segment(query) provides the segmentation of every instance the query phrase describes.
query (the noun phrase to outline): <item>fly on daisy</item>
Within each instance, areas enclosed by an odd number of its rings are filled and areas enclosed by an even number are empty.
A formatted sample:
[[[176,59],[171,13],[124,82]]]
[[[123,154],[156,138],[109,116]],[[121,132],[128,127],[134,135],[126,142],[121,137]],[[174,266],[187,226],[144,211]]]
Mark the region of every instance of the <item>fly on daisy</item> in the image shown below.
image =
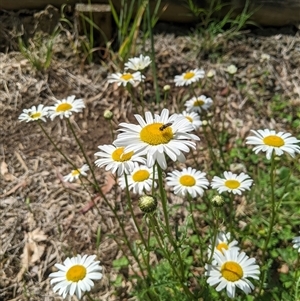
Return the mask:
[[[223,252],[216,250],[214,256],[214,260],[212,264],[206,264],[205,267],[206,270],[205,275],[208,276],[207,283],[212,286],[216,286],[216,291],[220,291],[225,288],[229,298],[234,298],[236,293],[236,287],[240,288],[245,294],[249,294],[254,288],[254,286],[248,278],[259,279],[260,269],[259,271],[259,266],[255,264],[255,258],[250,258],[243,252],[239,253],[238,249],[224,250],[223,248]]]
[[[48,116],[49,107],[45,107],[44,105],[40,104],[36,107],[37,106],[33,106],[29,109],[23,109],[23,111],[18,118],[21,121],[25,121],[27,122],[41,120],[45,122],[46,122],[46,118],[44,118]]]
[[[196,69],[188,71],[180,75],[176,75],[174,80],[175,84],[175,86],[186,86],[198,81],[202,78],[204,78],[205,73],[204,70],[196,68]]]
[[[243,191],[248,190],[250,190],[251,184],[252,186],[253,181],[247,174],[243,173],[243,172],[238,175],[228,171],[223,172],[224,178],[221,178],[217,176],[214,176],[211,183],[211,187],[214,189],[217,189],[219,193],[225,192],[225,191],[241,195]]]
[[[101,150],[94,155],[101,158],[95,161],[95,165],[99,167],[104,167],[105,165],[105,170],[109,170],[113,173],[117,172],[117,175],[120,176],[124,173],[129,173],[135,168],[134,162],[138,162],[142,164],[146,164],[146,159],[137,154],[133,151],[124,151],[125,147],[123,146],[117,147],[113,145],[103,145],[97,147]]]
[[[68,258],[65,260],[63,264],[54,264],[58,271],[50,274],[49,277],[52,278],[50,282],[51,284],[55,284],[53,288],[54,292],[56,292],[64,298],[69,294],[71,296],[76,295],[78,299],[81,299],[83,292],[90,291],[94,284],[93,280],[100,280],[102,277],[102,267],[99,265],[100,261],[94,261],[97,255],[90,256],[86,255],[82,256],[78,254],[76,257]]]
[[[274,151],[276,156],[281,156],[285,152],[289,154],[293,157],[295,156],[295,153],[300,153],[300,146],[298,145],[300,141],[294,137],[289,133],[279,132],[277,133],[273,130],[266,129],[262,130],[250,130],[256,136],[251,136],[246,138],[246,144],[251,144],[256,146],[252,149],[256,154],[262,151],[266,153],[266,157],[269,161]]]
[[[204,192],[204,189],[208,189],[209,183],[205,176],[206,176],[206,173],[196,170],[190,167],[182,169],[184,170],[180,171],[175,170],[167,174],[166,181],[167,186],[173,187],[174,193],[184,197],[184,196],[189,195],[194,198],[198,196],[202,196]]]
[[[174,161],[178,160],[181,162],[185,162],[185,157],[182,152],[188,152],[190,148],[195,148],[195,142],[189,141],[189,139],[200,140],[198,136],[188,133],[193,130],[191,123],[184,117],[176,114],[169,116],[169,110],[163,109],[160,115],[155,114],[153,118],[152,113],[148,112],[145,113],[145,119],[141,116],[137,114],[135,116],[139,124],[135,124],[121,123],[120,133],[114,143],[117,147],[126,146],[125,151],[139,153],[147,156],[147,166],[150,168],[157,162],[162,169],[166,169],[167,166],[165,154]],[[169,125],[167,127],[163,126],[167,124]]]
[[[67,97],[67,99],[59,100],[56,101],[55,105],[49,107],[49,116],[51,120],[58,116],[62,119],[65,117],[68,118],[72,115],[73,112],[77,112],[75,113],[81,112],[83,108],[86,108],[82,99],[75,99],[74,95],[71,96]]]
[[[185,103],[187,113],[188,112],[194,112],[201,113],[203,110],[206,111],[210,108],[213,102],[211,98],[207,97],[204,95],[199,95],[201,96],[194,97],[189,100]]]
[[[158,178],[157,171],[153,176],[153,168],[148,168],[147,166],[143,165],[139,166],[136,162],[134,165],[135,166],[133,170],[127,175],[123,174],[123,176],[119,178],[119,183],[121,188],[124,189],[126,188],[126,181],[125,177],[127,177],[127,181],[129,190],[131,190],[135,193],[140,195],[146,192],[148,192],[153,188],[151,187],[156,188],[157,184],[155,180]]]
[[[123,72],[125,73],[119,73],[119,72],[112,74],[109,76],[108,77],[108,83],[117,83],[118,86],[123,85],[124,87],[128,84],[132,84],[130,85],[135,86],[137,85],[145,79],[145,76],[140,73],[142,72],[136,71],[138,72],[131,73],[127,71]]]
[[[87,171],[89,170],[89,166],[86,164],[84,164],[81,168],[74,170],[73,170],[67,175],[63,177],[64,181],[72,182],[77,179],[80,177],[78,176],[87,176],[86,170]]]

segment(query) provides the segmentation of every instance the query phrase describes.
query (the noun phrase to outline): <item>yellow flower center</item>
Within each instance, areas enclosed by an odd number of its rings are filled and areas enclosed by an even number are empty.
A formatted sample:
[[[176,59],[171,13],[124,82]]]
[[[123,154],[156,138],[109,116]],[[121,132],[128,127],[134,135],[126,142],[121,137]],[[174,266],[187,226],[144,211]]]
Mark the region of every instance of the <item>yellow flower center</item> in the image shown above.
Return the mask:
[[[285,144],[283,139],[282,138],[275,135],[271,135],[266,137],[263,139],[264,144],[268,145],[269,146],[276,147],[280,147],[284,145]]]
[[[226,242],[223,242],[219,243],[216,247],[216,249],[222,252],[223,253],[222,249],[228,250],[228,244]]]
[[[118,162],[122,162],[130,160],[134,153],[133,151],[129,152],[125,154],[124,151],[125,147],[118,147],[112,154],[112,158],[113,160]]]
[[[196,107],[199,106],[199,107],[203,106],[204,102],[203,100],[199,99],[197,99],[194,103],[193,105]]]
[[[195,75],[195,73],[193,72],[188,72],[184,74],[183,78],[186,80],[188,80],[194,77]]]
[[[173,134],[172,127],[170,126],[164,128],[163,125],[165,124],[161,123],[155,123],[147,125],[141,130],[140,135],[140,137],[142,141],[150,145],[155,145],[166,144],[171,140],[173,139]]]
[[[132,175],[132,179],[136,182],[142,182],[148,179],[149,179],[150,175],[150,173],[146,170],[139,170],[137,171]]]
[[[240,182],[236,180],[226,180],[225,182],[225,186],[231,189],[236,189],[240,186]]]
[[[73,282],[77,282],[84,279],[86,275],[86,268],[82,265],[74,265],[67,271],[66,276],[67,280]]]
[[[79,175],[80,173],[81,172],[77,169],[78,170],[72,170],[72,172],[71,173],[73,177]]]
[[[63,112],[68,111],[72,109],[72,105],[68,103],[62,103],[58,105],[56,109],[56,112]]]
[[[128,81],[132,79],[133,79],[133,77],[131,73],[126,73],[122,75],[121,78],[122,79],[126,81]]]
[[[185,116],[188,121],[192,123],[193,121],[193,119],[189,116]]]
[[[228,261],[224,263],[221,268],[221,273],[224,278],[228,281],[233,282],[240,280],[243,276],[243,270],[241,266],[236,262],[232,261]]]
[[[184,186],[188,186],[190,187],[195,185],[196,183],[196,182],[195,178],[189,175],[184,175],[182,176],[181,176],[179,181],[181,185],[182,184]]]
[[[39,112],[34,112],[36,113],[31,113],[29,116],[33,119],[37,119],[41,117],[41,113]]]

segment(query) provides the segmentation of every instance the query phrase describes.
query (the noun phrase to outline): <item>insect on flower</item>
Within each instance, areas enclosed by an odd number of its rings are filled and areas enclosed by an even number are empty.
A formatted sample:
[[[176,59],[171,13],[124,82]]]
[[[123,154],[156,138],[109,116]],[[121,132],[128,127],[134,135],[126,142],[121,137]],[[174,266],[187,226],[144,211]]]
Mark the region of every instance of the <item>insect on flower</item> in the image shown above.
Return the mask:
[[[173,124],[174,123],[170,122],[165,124],[164,124],[158,129],[161,131],[162,131]]]

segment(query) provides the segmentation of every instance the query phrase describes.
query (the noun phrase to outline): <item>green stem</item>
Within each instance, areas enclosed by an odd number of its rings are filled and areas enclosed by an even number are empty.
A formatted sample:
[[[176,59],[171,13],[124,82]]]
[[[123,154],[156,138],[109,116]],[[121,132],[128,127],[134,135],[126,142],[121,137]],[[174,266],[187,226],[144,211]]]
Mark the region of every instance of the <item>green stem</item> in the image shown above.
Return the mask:
[[[272,235],[272,231],[275,223],[276,217],[276,213],[275,190],[275,175],[274,177],[275,171],[275,157],[274,150],[271,157],[270,182],[271,190],[271,212],[269,226],[268,232],[265,241],[262,252],[262,263],[263,267],[260,279],[260,282],[259,295],[261,294],[265,280],[267,269],[265,262],[265,259],[269,243]]]
[[[128,179],[126,174],[124,174],[125,181],[126,185],[126,194],[129,210],[133,219],[135,227],[137,228],[138,232],[142,242],[145,247],[147,252],[149,252],[149,246],[146,241],[144,237],[143,233],[135,216],[134,211],[132,205],[131,199],[129,191]],[[152,275],[150,266],[146,263],[148,262],[146,261],[143,262],[147,265],[146,266],[150,279],[152,279]]]
[[[202,248],[204,244],[202,240],[200,232],[198,231],[198,227],[197,227],[195,218],[193,212],[193,203],[192,205],[193,200],[191,196],[188,193],[188,197],[187,197],[189,205],[190,213],[192,219],[193,225],[193,227],[198,239],[200,250],[200,254],[199,258],[201,262],[202,265],[204,265],[204,263],[203,248]]]
[[[66,156],[61,150],[55,143],[46,131],[40,121],[41,120],[38,120],[38,124],[43,132],[46,136],[50,142],[54,147],[58,153],[60,153],[65,160],[75,169],[73,170],[77,170],[78,168],[71,160],[66,157]]]
[[[208,125],[211,131],[212,135],[218,146],[219,152],[223,162],[225,169],[229,168],[228,167],[228,163],[227,165],[228,159],[226,162],[224,155],[225,152],[224,152],[222,148],[222,144],[220,142],[218,137],[215,132],[215,131],[214,127],[213,129],[210,122],[208,120]]]
[[[131,96],[132,98],[133,104],[136,111],[136,113],[140,114],[139,113],[137,101],[134,94],[132,90],[132,88],[131,84],[127,84],[126,86],[127,90]]]
[[[81,142],[78,138],[70,120],[67,117],[67,122],[70,129],[84,157],[86,162],[88,165],[92,174],[92,175],[94,182],[94,187],[97,188],[97,186],[99,187],[97,184],[98,181],[97,180],[95,175],[94,170],[91,165],[88,157],[87,156],[85,151]]]
[[[168,261],[170,266],[180,283],[187,296],[191,298],[190,300],[194,300],[196,298],[193,294],[188,288],[185,283],[185,280],[184,273],[181,272],[185,270],[183,269],[181,256],[178,256],[180,257],[179,264],[180,262],[180,266],[181,276],[180,274],[176,268],[176,266],[172,260],[171,255],[169,251],[167,246],[165,246],[164,239],[165,235],[161,232],[159,224],[157,220],[153,214],[152,213],[149,217],[150,223],[153,229],[153,233],[155,234],[156,239],[161,251],[163,252],[164,256],[164,258]],[[178,254],[176,251],[177,258]]]
[[[172,234],[170,229],[169,216],[167,206],[167,201],[166,194],[164,189],[163,180],[162,174],[163,172],[159,164],[156,164],[158,173],[159,190],[160,192],[161,202],[162,204],[165,222],[166,229],[168,237],[173,240]]]
[[[234,220],[234,216],[235,212],[233,204],[234,204],[234,196],[231,192],[230,194],[229,211],[229,230],[231,234],[232,236],[233,234],[234,225],[233,227]]]

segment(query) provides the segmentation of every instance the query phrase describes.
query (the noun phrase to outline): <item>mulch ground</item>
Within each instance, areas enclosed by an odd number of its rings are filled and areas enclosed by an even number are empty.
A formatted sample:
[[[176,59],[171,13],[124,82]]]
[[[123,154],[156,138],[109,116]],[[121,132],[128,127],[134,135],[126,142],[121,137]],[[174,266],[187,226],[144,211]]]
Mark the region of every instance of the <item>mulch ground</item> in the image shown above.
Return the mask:
[[[18,51],[15,36],[11,37],[16,18],[20,22],[21,15],[1,13],[0,24],[8,24],[1,29],[0,76],[0,130],[1,134],[0,155],[0,300],[62,300],[50,288],[48,275],[53,271],[53,265],[75,254],[97,254],[104,268],[104,280],[97,282],[93,292],[94,297],[103,300],[129,300],[132,284],[129,278],[130,270],[122,271],[124,279],[117,290],[111,285],[120,272],[112,267],[112,261],[123,256],[112,236],[121,234],[113,215],[103,201],[95,195],[90,195],[76,183],[66,185],[62,181],[62,176],[70,172],[70,168],[49,142],[35,123],[21,123],[17,120],[23,109],[39,104],[52,105],[55,99],[61,99],[71,95],[84,99],[86,107],[82,113],[74,115],[71,119],[91,161],[95,160],[94,155],[99,145],[112,143],[108,125],[103,116],[104,109],[110,109],[114,114],[113,122],[116,129],[119,122],[133,120],[134,108],[127,93],[114,85],[109,85],[106,80],[107,74],[117,71],[113,55],[109,55],[103,60],[96,58],[93,64],[83,63],[84,54],[81,48],[74,49],[79,38],[72,31],[64,30],[56,37],[51,67],[43,72],[39,71]],[[300,96],[300,34],[295,28],[273,29],[269,36],[270,31],[249,30],[228,39],[221,36],[215,38],[214,45],[209,48],[206,40],[188,34],[175,34],[180,27],[173,26],[173,33],[159,31],[155,36],[156,60],[160,87],[170,83],[171,89],[167,107],[173,112],[182,109],[186,88],[175,88],[173,81],[175,75],[197,67],[216,72],[214,78],[209,80],[211,89],[207,93],[214,101],[215,123],[219,122],[226,102],[225,126],[230,136],[228,144],[234,144],[235,140],[247,136],[250,129],[267,128],[290,131],[299,138],[299,131],[291,128],[292,122],[299,118]],[[45,123],[45,129],[78,166],[85,162],[65,122],[57,119],[52,122]],[[106,191],[112,205],[117,205],[121,216],[127,211],[125,199],[107,171],[97,169],[96,177]],[[146,98],[154,100],[151,71],[148,72]],[[127,230],[133,240],[138,238],[129,214]],[[237,65],[238,72],[231,77],[225,70],[231,64]],[[101,245],[96,248],[96,234],[99,226],[101,230]],[[274,104],[283,103],[281,113],[274,112]],[[94,206],[88,207],[94,197],[101,214]],[[141,212],[136,208],[137,217],[142,218]],[[149,43],[145,43],[145,51],[149,51]],[[26,17],[33,17],[28,11]],[[283,117],[292,116],[292,120]],[[34,30],[38,32],[39,25]]]

